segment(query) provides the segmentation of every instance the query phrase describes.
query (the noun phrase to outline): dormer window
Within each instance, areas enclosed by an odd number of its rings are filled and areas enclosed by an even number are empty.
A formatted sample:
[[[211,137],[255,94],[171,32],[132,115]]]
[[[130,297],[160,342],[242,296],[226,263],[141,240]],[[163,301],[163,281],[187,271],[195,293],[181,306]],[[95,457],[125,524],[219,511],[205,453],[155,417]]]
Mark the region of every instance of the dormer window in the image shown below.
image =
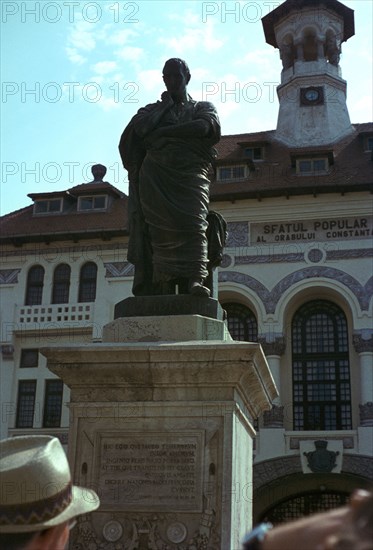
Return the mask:
[[[223,166],[218,168],[218,174],[217,181],[224,183],[232,181],[243,181],[248,177],[249,173],[249,168],[245,165],[234,165],[230,166]]]
[[[253,161],[256,161],[263,160],[264,157],[263,152],[263,147],[246,147],[244,151],[245,157]]]
[[[298,175],[308,176],[309,175],[322,175],[327,173],[329,165],[328,162],[328,158],[314,158],[296,159],[296,171]]]
[[[373,136],[370,136],[366,138],[365,143],[365,151],[368,152],[372,152],[373,150]]]
[[[79,197],[78,202],[78,210],[81,211],[104,210],[107,208],[107,195],[95,195],[93,196],[83,196]]]
[[[55,198],[51,199],[37,200],[34,205],[34,214],[51,214],[58,213],[62,212],[62,208],[63,202],[62,198]]]

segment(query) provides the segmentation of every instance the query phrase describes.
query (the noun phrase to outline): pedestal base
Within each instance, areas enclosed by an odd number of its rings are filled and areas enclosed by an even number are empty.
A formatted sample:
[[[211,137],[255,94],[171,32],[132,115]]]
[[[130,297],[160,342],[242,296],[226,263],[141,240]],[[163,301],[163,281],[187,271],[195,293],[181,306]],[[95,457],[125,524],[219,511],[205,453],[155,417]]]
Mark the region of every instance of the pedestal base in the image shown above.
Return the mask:
[[[193,296],[180,294],[180,295],[132,297],[127,298],[116,304],[114,312],[114,319],[125,317],[168,316],[191,315],[198,315],[220,320],[224,320],[224,312],[217,299]]]
[[[103,327],[103,340],[107,342],[175,342],[198,341],[232,341],[225,322],[223,321],[199,315],[179,315],[175,316],[164,316],[156,317],[152,316],[119,318]]]
[[[42,349],[48,360],[48,367],[71,388],[69,452],[75,484],[94,488],[100,496],[101,505],[98,511],[80,519],[77,527],[72,533],[71,548],[105,548],[171,550],[195,550],[204,549],[239,550],[242,536],[251,527],[252,493],[252,419],[269,407],[276,394],[274,383],[259,344],[214,341],[207,343],[198,342],[147,344],[133,343],[122,344],[108,343]]]

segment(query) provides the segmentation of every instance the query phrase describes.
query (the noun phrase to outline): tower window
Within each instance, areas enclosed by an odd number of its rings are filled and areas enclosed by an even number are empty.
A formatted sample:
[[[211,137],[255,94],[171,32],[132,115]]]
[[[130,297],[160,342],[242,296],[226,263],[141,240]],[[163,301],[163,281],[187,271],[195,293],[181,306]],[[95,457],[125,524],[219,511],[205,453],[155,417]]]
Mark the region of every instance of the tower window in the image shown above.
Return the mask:
[[[298,310],[293,318],[292,329],[292,350],[294,430],[346,430],[351,429],[351,415],[350,376],[347,321],[343,311],[336,305],[327,301],[318,300],[307,303]]]
[[[313,30],[309,30],[307,33],[306,31],[303,41],[304,61],[316,61],[318,58],[318,54],[316,38],[315,32]]]

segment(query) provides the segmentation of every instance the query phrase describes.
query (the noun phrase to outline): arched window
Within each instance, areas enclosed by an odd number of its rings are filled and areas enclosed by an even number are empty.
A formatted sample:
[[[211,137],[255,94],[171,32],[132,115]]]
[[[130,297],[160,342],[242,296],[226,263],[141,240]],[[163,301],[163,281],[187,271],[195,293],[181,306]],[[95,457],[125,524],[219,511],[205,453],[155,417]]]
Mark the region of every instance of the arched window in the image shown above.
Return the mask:
[[[87,263],[83,265],[80,272],[79,291],[79,295],[78,302],[95,302],[96,293],[97,267],[95,263],[91,262],[87,262]]]
[[[351,429],[351,402],[347,320],[342,310],[336,305],[328,301],[318,300],[304,304],[295,314],[292,324],[293,391],[294,430],[328,430]]]
[[[40,305],[42,302],[42,298],[44,278],[44,269],[41,265],[37,265],[30,268],[27,279],[26,295],[25,304],[28,305]]]
[[[251,342],[258,342],[258,336],[257,321],[255,316],[249,308],[241,304],[235,303],[225,303],[223,306],[227,313],[228,327],[230,333],[233,339],[236,340]]]
[[[53,284],[52,297],[52,303],[57,304],[68,303],[69,299],[70,276],[71,270],[69,264],[61,264],[57,266],[54,272]]]
[[[312,29],[307,29],[303,38],[304,56],[304,61],[316,61],[318,58],[318,52],[316,38],[316,32]]]

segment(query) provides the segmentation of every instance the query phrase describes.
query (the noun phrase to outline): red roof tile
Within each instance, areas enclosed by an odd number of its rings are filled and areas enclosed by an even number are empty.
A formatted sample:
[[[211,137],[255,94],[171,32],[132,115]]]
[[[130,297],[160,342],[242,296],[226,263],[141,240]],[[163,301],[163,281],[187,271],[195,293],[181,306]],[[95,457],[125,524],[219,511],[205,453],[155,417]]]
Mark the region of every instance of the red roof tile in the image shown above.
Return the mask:
[[[34,204],[0,218],[1,242],[28,242],[45,240],[46,235],[49,240],[75,239],[89,236],[93,237],[123,235],[128,233],[127,196],[110,184],[106,183],[84,184],[76,186],[67,191],[47,193],[37,193],[28,195],[34,199],[49,198],[59,196],[69,197],[71,200],[66,203],[63,212],[59,213],[42,214],[34,215]],[[113,195],[106,211],[77,211],[77,196],[86,194],[87,190],[91,195],[96,191]]]
[[[243,148],[238,143],[257,143],[261,141],[266,141],[264,157],[263,161],[254,162],[255,171],[250,170],[250,175],[246,180],[237,182],[232,181],[224,183],[213,180],[210,193],[212,201],[217,200],[225,200],[276,195],[281,195],[328,192],[342,192],[353,190],[371,189],[373,184],[372,169],[372,155],[364,151],[364,134],[373,133],[373,123],[353,124],[355,131],[333,145],[316,147],[290,148],[275,138],[275,131],[223,136],[217,145],[218,155],[217,165],[231,165],[235,160],[238,164],[249,161],[245,157]],[[326,175],[303,176],[297,175],[294,166],[294,156],[303,155],[308,157],[318,153],[330,157],[332,152],[335,161]]]
[[[288,147],[276,139],[274,130],[270,131],[223,136],[216,147],[219,153],[217,165],[247,162],[255,169],[245,181],[221,183],[212,179],[211,190],[211,201],[230,200],[270,196],[356,191],[373,189],[372,154],[364,151],[364,144],[367,134],[373,134],[373,123],[354,124],[355,131],[331,146],[293,149]],[[63,213],[34,215],[32,205],[10,213],[0,218],[1,242],[22,242],[50,240],[74,239],[86,237],[100,238],[128,234],[128,197],[109,183],[102,182],[78,185],[66,191],[47,193],[37,193],[28,195],[35,199],[62,195],[70,198]],[[327,175],[303,176],[297,175],[291,159],[297,155],[307,155],[321,153],[326,154],[333,150],[334,162]],[[101,194],[105,192],[111,195],[108,211],[77,211],[77,196],[91,194],[97,191]],[[253,162],[246,158],[242,145],[264,143],[265,150],[264,161]]]

